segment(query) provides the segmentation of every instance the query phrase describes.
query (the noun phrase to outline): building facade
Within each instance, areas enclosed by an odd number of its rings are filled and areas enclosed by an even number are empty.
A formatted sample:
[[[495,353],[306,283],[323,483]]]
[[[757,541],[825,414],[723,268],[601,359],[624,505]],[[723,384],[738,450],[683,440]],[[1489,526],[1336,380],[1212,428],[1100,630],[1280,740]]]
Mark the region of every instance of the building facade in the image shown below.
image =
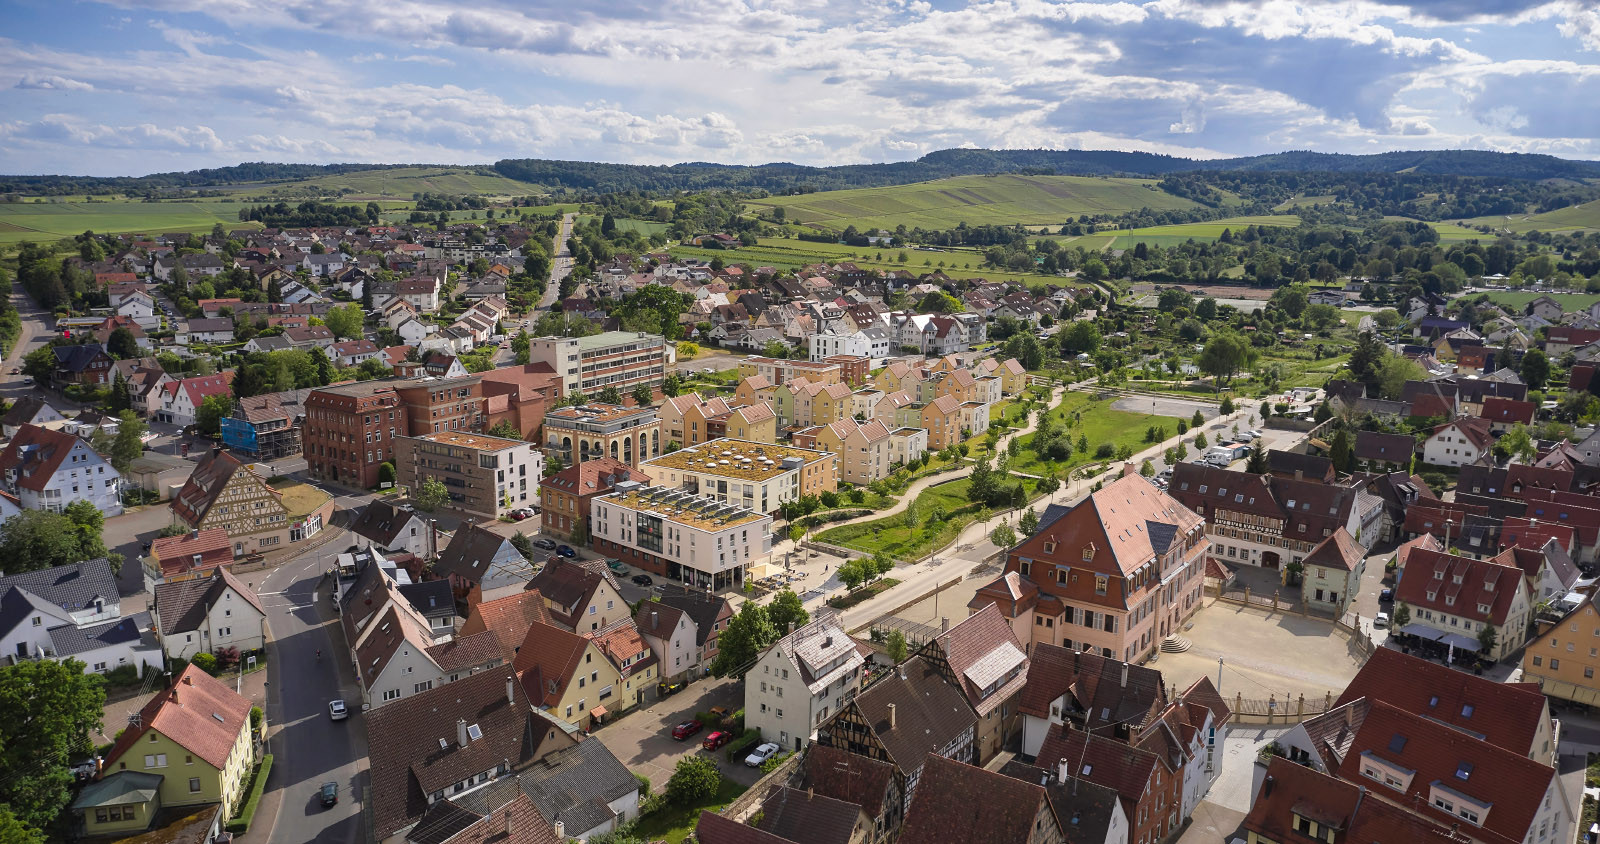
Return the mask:
[[[707,588],[717,591],[740,588],[748,578],[751,566],[771,555],[771,516],[679,490],[645,486],[629,480],[615,485],[615,493],[592,500],[591,544],[597,550],[694,588]]]
[[[302,435],[308,471],[316,479],[359,488],[377,487],[380,465],[393,457],[396,437],[407,432],[406,410],[394,386],[389,382],[369,381],[323,388],[312,392],[306,399],[306,418]]]
[[[640,384],[658,386],[665,381],[665,368],[669,355],[666,341],[661,336],[634,332],[613,331],[582,338],[537,337],[530,341],[530,361],[547,364],[562,378],[562,395],[578,393],[592,395],[608,387],[617,387],[624,395]]]
[[[640,466],[656,485],[676,488],[762,513],[773,513],[784,503],[807,495],[836,490],[839,477],[838,456],[829,452],[729,439],[720,439],[664,455]]]
[[[637,467],[644,462],[661,454],[665,444],[660,422],[654,407],[631,408],[615,405],[593,403],[555,409],[545,415],[543,427],[546,457],[558,458],[567,466],[605,457]]]
[[[122,514],[120,473],[83,440],[68,433],[28,424],[21,426],[0,455],[0,480],[7,491],[16,496],[22,508],[61,512],[76,501],[87,501],[108,517]]]
[[[533,443],[458,431],[443,431],[419,436],[396,438],[395,466],[398,482],[416,489],[429,477],[441,481],[450,493],[447,507],[489,519],[498,519],[512,511],[538,502],[538,485],[542,476],[544,456]]]

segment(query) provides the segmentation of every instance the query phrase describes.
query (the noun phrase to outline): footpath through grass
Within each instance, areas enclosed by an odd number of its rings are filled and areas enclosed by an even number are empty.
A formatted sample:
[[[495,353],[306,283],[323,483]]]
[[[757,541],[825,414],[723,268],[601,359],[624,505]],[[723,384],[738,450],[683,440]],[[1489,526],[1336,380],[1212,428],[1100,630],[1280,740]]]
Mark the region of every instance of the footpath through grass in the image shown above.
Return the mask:
[[[1100,446],[1109,442],[1115,450],[1125,446],[1137,452],[1151,444],[1144,441],[1147,430],[1152,425],[1166,428],[1169,436],[1176,435],[1179,418],[1116,410],[1110,405],[1124,397],[1118,396],[1103,400],[1095,399],[1091,393],[1068,391],[1057,406],[1049,412],[1075,444],[1071,457],[1065,460],[1040,460],[1031,447],[1036,433],[1020,437],[1021,451],[1012,461],[1011,470],[1026,474],[1042,474],[1049,469],[1064,478],[1066,470],[1085,463],[1102,462],[1108,458],[1095,456]],[[1081,436],[1087,440],[1087,451],[1079,451],[1075,446]]]
[[[960,479],[932,486],[920,493],[911,506],[901,513],[879,519],[832,528],[817,535],[819,541],[872,554],[881,551],[899,560],[917,560],[955,541],[963,529],[977,519],[981,512],[993,512],[970,500],[968,478]],[[1037,498],[1036,479],[1024,478],[1023,482],[1029,502]]]

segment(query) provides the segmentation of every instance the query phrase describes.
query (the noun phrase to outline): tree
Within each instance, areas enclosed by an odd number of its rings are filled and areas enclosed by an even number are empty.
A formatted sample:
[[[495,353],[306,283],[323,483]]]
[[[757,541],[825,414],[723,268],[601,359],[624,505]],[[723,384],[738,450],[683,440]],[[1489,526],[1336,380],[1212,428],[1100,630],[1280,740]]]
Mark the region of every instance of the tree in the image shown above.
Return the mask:
[[[1249,473],[1261,475],[1268,473],[1270,469],[1265,449],[1259,448],[1253,448],[1248,458],[1246,470]]]
[[[1484,657],[1492,659],[1497,643],[1497,628],[1491,623],[1484,623],[1483,627],[1479,630],[1477,638],[1480,645],[1480,652]]]
[[[128,359],[140,356],[140,350],[136,339],[128,328],[120,326],[112,331],[107,342],[107,351],[114,357],[118,359]]]
[[[361,333],[364,321],[364,314],[359,303],[352,302],[330,309],[323,318],[325,326],[338,338],[347,339],[359,337]]]
[[[127,381],[122,376],[120,370],[114,374],[107,401],[107,410],[114,414],[131,408],[131,392]]]
[[[1391,624],[1394,629],[1402,629],[1409,624],[1411,617],[1410,607],[1405,602],[1401,602],[1396,605]]]
[[[507,419],[502,419],[485,432],[489,436],[515,440],[522,440],[522,434],[511,421]]]
[[[1016,531],[1007,523],[1002,522],[990,532],[990,539],[997,548],[1008,549],[1017,543]]]
[[[868,579],[868,575],[858,560],[847,560],[836,567],[837,575],[848,591],[853,591]]]
[[[583,545],[587,545],[589,541],[589,534],[585,517],[580,516],[574,520],[571,533],[571,541],[576,544]]]
[[[195,414],[196,426],[202,434],[214,435],[220,432],[220,420],[232,414],[233,408],[233,401],[231,397],[225,394],[214,394],[205,397],[197,409]]]
[[[681,376],[676,373],[671,373],[665,377],[662,389],[663,394],[668,397],[677,397],[681,391],[682,381]]]
[[[637,406],[644,407],[651,405],[654,400],[653,392],[649,385],[641,383],[633,389],[632,396]]]
[[[422,483],[411,495],[413,503],[418,509],[427,512],[432,512],[446,503],[450,497],[447,487],[435,477],[428,477]]]
[[[26,661],[0,669],[0,802],[23,824],[40,830],[51,825],[68,801],[73,778],[68,764],[94,748],[90,736],[101,729],[105,696],[102,677],[85,671],[85,665],[74,658],[58,662],[50,660]]]
[[[612,386],[608,386],[601,390],[598,396],[598,402],[603,404],[618,405],[622,404],[622,397],[619,388]]]
[[[1201,371],[1218,379],[1225,384],[1252,362],[1255,356],[1254,348],[1245,339],[1230,331],[1217,333],[1208,341],[1198,359],[1197,364]]]
[[[1233,413],[1237,410],[1231,397],[1225,397],[1221,403],[1219,410],[1222,415],[1228,415]]]
[[[1022,515],[1019,519],[1019,527],[1023,536],[1030,537],[1037,531],[1039,522],[1039,517],[1034,507],[1030,506]]]
[[[23,374],[31,378],[36,382],[42,384],[50,381],[55,371],[57,359],[52,347],[45,346],[28,353],[23,360]]]
[[[1396,400],[1402,395],[1405,383],[1414,380],[1425,380],[1428,374],[1418,363],[1401,355],[1389,355],[1379,364],[1376,375],[1381,396],[1385,399]]]
[[[109,457],[114,467],[126,477],[133,460],[138,459],[143,453],[144,447],[142,438],[147,430],[147,425],[137,414],[130,410],[122,410],[118,416],[119,420],[118,432],[111,444]]]
[[[776,594],[766,608],[768,619],[780,636],[786,634],[789,630],[803,626],[810,621],[809,613],[805,610],[801,598],[789,588],[785,588]]]
[[[1151,460],[1145,459],[1141,465],[1139,471],[1142,476],[1147,477],[1153,477],[1155,473],[1155,469]]]
[[[1530,391],[1536,391],[1543,390],[1549,378],[1550,370],[1550,363],[1544,351],[1537,349],[1531,349],[1524,353],[1520,374]]]
[[[72,520],[64,514],[32,509],[23,511],[0,524],[0,567],[8,575],[79,562],[87,558],[80,555],[80,534]]]
[[[24,824],[6,806],[0,806],[0,840],[12,844],[44,844],[45,839],[42,832],[28,827]]]
[[[512,340],[512,347],[514,354],[515,363],[520,366],[526,366],[531,360],[531,352],[530,348],[531,336],[526,330],[519,330]]]
[[[1496,457],[1503,461],[1515,456],[1519,458],[1525,463],[1531,463],[1537,458],[1537,449],[1530,432],[1526,425],[1518,423],[1499,438],[1492,447]]]
[[[679,360],[691,360],[700,354],[701,348],[697,343],[684,341],[676,344],[676,353]]]
[[[1353,460],[1353,446],[1349,432],[1341,427],[1334,436],[1330,446],[1330,457],[1335,469],[1343,474],[1351,471]]]
[[[716,763],[709,755],[692,754],[677,761],[674,772],[668,781],[665,790],[665,798],[674,805],[688,806],[711,797],[720,788],[722,776]]]
[[[887,655],[893,662],[897,664],[906,660],[909,654],[909,649],[903,632],[898,629],[892,629],[886,637],[885,644]]]
[[[396,481],[396,471],[394,463],[389,461],[384,461],[379,465],[378,479],[380,488],[392,488]],[[389,487],[383,487],[386,483]]]
[[[747,601],[735,615],[729,619],[727,627],[718,635],[718,653],[710,668],[712,673],[721,677],[746,670],[763,649],[779,638],[777,628],[772,624],[765,607],[753,601]]]
[[[530,538],[518,529],[508,540],[513,546],[524,558],[531,559],[534,555],[534,549]]]
[[[1202,431],[1195,436],[1194,443],[1197,449],[1206,449],[1209,445],[1209,441],[1205,433]]]

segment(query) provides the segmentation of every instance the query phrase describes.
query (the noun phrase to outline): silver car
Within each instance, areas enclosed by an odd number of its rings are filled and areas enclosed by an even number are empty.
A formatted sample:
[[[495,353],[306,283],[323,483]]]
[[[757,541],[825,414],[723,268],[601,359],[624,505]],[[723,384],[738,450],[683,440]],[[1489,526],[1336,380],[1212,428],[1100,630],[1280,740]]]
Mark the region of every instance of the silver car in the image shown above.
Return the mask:
[[[759,767],[779,751],[779,744],[768,742],[760,745],[746,757],[745,764],[750,767]]]

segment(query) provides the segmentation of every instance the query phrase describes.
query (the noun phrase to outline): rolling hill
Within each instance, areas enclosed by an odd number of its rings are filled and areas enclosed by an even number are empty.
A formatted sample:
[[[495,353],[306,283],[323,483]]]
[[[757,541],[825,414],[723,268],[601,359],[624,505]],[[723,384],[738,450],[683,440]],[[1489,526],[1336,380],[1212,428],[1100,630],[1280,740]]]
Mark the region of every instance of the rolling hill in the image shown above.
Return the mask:
[[[1600,201],[1594,201],[1542,213],[1529,215],[1481,217],[1465,221],[1469,225],[1485,225],[1518,233],[1534,231],[1548,232],[1586,230],[1600,230]]]

